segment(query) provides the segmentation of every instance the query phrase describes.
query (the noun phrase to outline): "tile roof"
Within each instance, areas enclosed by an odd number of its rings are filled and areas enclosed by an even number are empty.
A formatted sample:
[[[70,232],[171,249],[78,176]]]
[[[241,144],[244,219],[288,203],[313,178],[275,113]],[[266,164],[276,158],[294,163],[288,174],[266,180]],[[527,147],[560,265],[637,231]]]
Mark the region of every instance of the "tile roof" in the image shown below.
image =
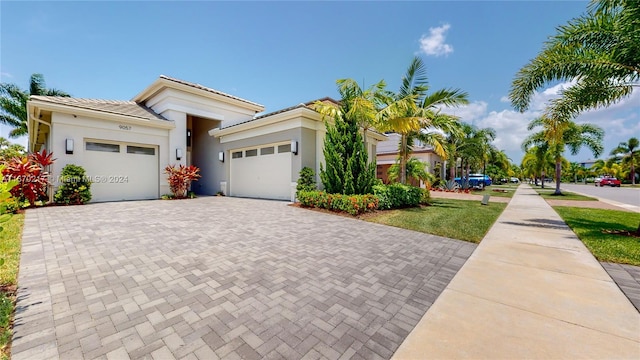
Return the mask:
[[[236,126],[257,120],[289,111],[300,108],[307,108],[313,111],[312,105],[319,101],[322,102],[331,102],[339,105],[339,102],[329,97],[322,98],[310,101],[285,108],[269,113],[254,117],[254,118],[222,128],[220,129],[224,129]]]
[[[90,99],[66,97],[48,96],[31,96],[30,99],[45,102],[84,109],[97,111],[133,117],[149,120],[163,120],[167,121],[167,119],[156,113],[151,109],[141,104],[131,101],[110,100],[98,99]]]
[[[160,78],[195,88],[226,97],[243,102],[257,106],[264,107],[263,105],[232,95],[198,84],[174,78],[164,75],[160,75]]]

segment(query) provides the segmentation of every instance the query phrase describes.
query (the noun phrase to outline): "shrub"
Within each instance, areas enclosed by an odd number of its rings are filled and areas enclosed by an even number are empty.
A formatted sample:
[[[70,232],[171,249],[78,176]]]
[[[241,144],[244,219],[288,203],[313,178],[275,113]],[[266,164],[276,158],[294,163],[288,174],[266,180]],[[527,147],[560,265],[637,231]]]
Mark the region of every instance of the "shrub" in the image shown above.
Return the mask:
[[[195,166],[186,166],[181,164],[180,166],[168,165],[165,169],[165,174],[168,174],[168,181],[171,191],[176,198],[185,198],[187,195],[187,191],[192,181],[198,181],[196,180],[202,176],[197,173],[201,170]]]
[[[69,164],[62,169],[60,179],[62,183],[59,187],[54,196],[54,201],[59,204],[76,205],[81,205],[91,201],[91,194],[90,189],[91,183],[86,176],[85,170],[80,166]]]
[[[336,211],[346,212],[352,215],[356,215],[377,209],[378,205],[378,198],[373,194],[357,195],[329,194],[323,191],[312,190],[314,191],[298,191],[298,199],[302,206],[321,208]]]
[[[426,200],[428,203],[429,196],[427,190],[417,187],[405,185],[397,183],[386,185],[377,185],[373,187],[374,194],[379,198],[379,209],[390,209],[416,206],[422,203],[424,196],[426,190]]]
[[[32,207],[37,201],[46,199],[49,173],[44,169],[55,161],[52,157],[52,153],[48,153],[44,150],[41,152],[32,153],[25,157],[15,157],[8,161],[5,168],[1,171],[6,180],[17,180],[19,184],[11,189],[11,194],[21,201],[27,200]]]
[[[316,190],[316,186],[315,175],[314,171],[308,167],[303,167],[299,173],[299,177],[296,188],[297,191],[311,191]]]

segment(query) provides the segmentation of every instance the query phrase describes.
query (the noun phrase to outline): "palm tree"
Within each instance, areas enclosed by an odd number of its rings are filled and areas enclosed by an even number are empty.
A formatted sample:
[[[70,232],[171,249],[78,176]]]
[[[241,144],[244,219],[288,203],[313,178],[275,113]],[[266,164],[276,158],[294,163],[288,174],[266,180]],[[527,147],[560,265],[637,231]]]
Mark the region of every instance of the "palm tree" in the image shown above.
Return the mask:
[[[416,158],[412,157],[407,163],[407,170],[406,176],[425,183],[427,189],[431,188],[431,184],[435,181],[435,176],[426,170],[428,165],[424,162]],[[389,180],[394,181],[399,178],[400,169],[399,162],[391,166],[388,171]]]
[[[28,131],[27,124],[27,102],[30,95],[58,96],[69,97],[70,95],[63,91],[55,89],[47,89],[44,78],[42,74],[31,74],[29,91],[22,90],[16,84],[4,83],[0,84],[0,117],[0,122],[12,126],[14,129],[9,133],[9,137],[13,138],[26,135]]]
[[[622,155],[622,159],[623,163],[628,163],[630,167],[630,171],[632,183],[632,185],[635,185],[635,167],[636,163],[640,162],[640,152],[638,151],[640,147],[640,143],[638,139],[633,137],[626,142],[622,142],[615,148],[611,151],[610,155],[615,156]]]
[[[535,185],[537,185],[538,175],[541,180],[541,185],[544,189],[544,180],[549,170],[553,168],[554,164],[554,160],[549,151],[546,143],[540,143],[540,145],[531,147],[524,151],[526,151],[522,161],[523,174],[529,177],[534,176]]]
[[[631,94],[640,77],[640,9],[637,0],[596,0],[591,3],[586,14],[558,28],[557,34],[548,40],[539,54],[519,71],[513,81],[509,96],[513,106],[520,111],[526,111],[535,91],[553,81],[576,81],[564,91],[561,98],[553,101],[546,111],[546,117],[567,120],[588,109],[612,104]]]
[[[382,131],[391,131],[401,135],[399,147],[400,177],[400,183],[406,184],[406,167],[410,156],[411,150],[409,137],[421,137],[421,132],[427,132],[434,128],[446,131],[456,131],[457,117],[439,112],[439,106],[453,107],[468,103],[468,94],[458,89],[441,89],[427,96],[429,88],[426,75],[426,67],[420,58],[415,56],[402,79],[402,83],[398,93],[387,93],[385,102],[387,106],[379,112],[379,122]],[[433,136],[423,137],[426,142],[433,146],[436,154],[446,157],[445,144],[441,141],[443,137]]]
[[[538,146],[546,145],[553,157],[555,162],[555,175],[556,187],[554,195],[562,195],[560,187],[563,158],[564,150],[568,147],[572,155],[576,155],[582,146],[588,147],[596,157],[603,151],[602,141],[604,136],[604,131],[600,128],[591,124],[577,124],[571,121],[564,120],[564,121],[542,117],[533,120],[528,127],[530,131],[538,127],[544,128],[539,132],[532,134],[523,141],[524,150],[534,144]]]

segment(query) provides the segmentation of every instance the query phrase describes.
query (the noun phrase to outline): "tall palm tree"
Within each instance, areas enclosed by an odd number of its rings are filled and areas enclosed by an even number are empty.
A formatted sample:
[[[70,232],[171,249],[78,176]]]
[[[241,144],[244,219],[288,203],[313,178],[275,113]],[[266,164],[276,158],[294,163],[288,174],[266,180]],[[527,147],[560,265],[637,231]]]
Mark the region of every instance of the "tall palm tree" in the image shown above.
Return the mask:
[[[453,107],[468,103],[468,94],[458,89],[441,89],[429,95],[427,93],[429,89],[426,73],[426,67],[420,58],[414,57],[403,78],[399,91],[395,93],[388,92],[385,102],[386,106],[379,113],[379,122],[382,131],[390,131],[400,134],[399,154],[400,170],[400,183],[406,183],[406,166],[411,154],[411,148],[409,144],[409,137],[419,137],[421,132],[434,128],[441,129],[445,131],[456,131],[457,117],[440,112],[439,106]],[[443,157],[446,156],[445,145],[440,141],[442,137],[433,136],[424,138],[434,146],[435,153]]]
[[[563,157],[566,148],[568,147],[572,155],[576,155],[582,146],[588,147],[596,157],[603,151],[603,147],[602,143],[604,135],[604,131],[600,128],[591,124],[577,124],[571,121],[551,119],[544,117],[532,120],[528,127],[528,130],[534,130],[535,128],[542,127],[542,131],[532,134],[523,141],[523,148],[527,148],[534,144],[538,146],[546,145],[553,157],[555,162],[555,175],[556,187],[554,195],[562,195],[560,187]]]
[[[617,156],[622,154],[622,159],[623,163],[628,163],[630,167],[630,172],[631,176],[632,184],[635,185],[635,165],[640,162],[640,143],[638,139],[633,137],[626,142],[622,142],[615,148],[611,151],[610,155]]]
[[[513,80],[509,97],[513,106],[520,111],[525,111],[528,107],[535,91],[554,81],[576,81],[561,94],[563,95],[548,107],[545,115],[550,118],[569,119],[588,109],[612,104],[631,94],[634,88],[639,87],[640,72],[640,8],[637,0],[593,0],[586,14],[570,21],[565,25],[558,28],[557,33],[546,42],[541,52],[518,72]]]
[[[44,78],[42,74],[31,74],[29,91],[22,90],[17,85],[8,83],[0,83],[0,122],[12,126],[14,129],[9,133],[9,137],[13,138],[26,135],[28,131],[27,126],[27,102],[30,95],[60,96],[69,97],[70,95],[63,91],[55,89],[47,89]]]

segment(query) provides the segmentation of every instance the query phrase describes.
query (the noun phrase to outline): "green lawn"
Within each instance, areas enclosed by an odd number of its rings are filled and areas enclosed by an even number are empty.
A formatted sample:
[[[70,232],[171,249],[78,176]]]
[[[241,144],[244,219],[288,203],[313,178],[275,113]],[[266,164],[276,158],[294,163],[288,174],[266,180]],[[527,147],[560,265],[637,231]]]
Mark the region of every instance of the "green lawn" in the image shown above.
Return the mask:
[[[3,230],[0,234],[0,255],[4,260],[4,264],[0,266],[0,359],[9,359],[9,352],[8,347],[11,341],[12,333],[12,322],[11,322],[15,304],[15,288],[17,284],[17,276],[18,272],[21,246],[21,237],[24,220],[24,214],[13,215],[8,222],[2,224]]]
[[[553,195],[555,191],[555,187],[551,187],[543,189],[533,186],[531,187],[536,190],[542,197],[546,199],[565,200],[591,201],[597,201],[597,199],[595,198],[581,195],[566,191],[562,191],[563,196]]]
[[[509,184],[496,185],[492,185],[488,187],[486,187],[484,191],[477,193],[483,195],[485,194],[497,197],[503,197],[512,198],[519,185],[520,184],[513,184],[509,183]],[[495,191],[493,190],[503,190],[507,192]]]
[[[608,234],[602,230],[618,230],[635,231],[640,223],[640,214],[631,212],[608,210],[557,206],[553,207],[599,261],[622,263],[640,266],[640,238],[620,235]]]
[[[431,206],[420,208],[413,208],[384,211],[376,215],[367,218],[368,221],[418,231],[450,238],[479,243],[507,205],[503,203],[491,203],[486,206],[481,205],[479,201],[475,201],[444,199],[431,199]]]

